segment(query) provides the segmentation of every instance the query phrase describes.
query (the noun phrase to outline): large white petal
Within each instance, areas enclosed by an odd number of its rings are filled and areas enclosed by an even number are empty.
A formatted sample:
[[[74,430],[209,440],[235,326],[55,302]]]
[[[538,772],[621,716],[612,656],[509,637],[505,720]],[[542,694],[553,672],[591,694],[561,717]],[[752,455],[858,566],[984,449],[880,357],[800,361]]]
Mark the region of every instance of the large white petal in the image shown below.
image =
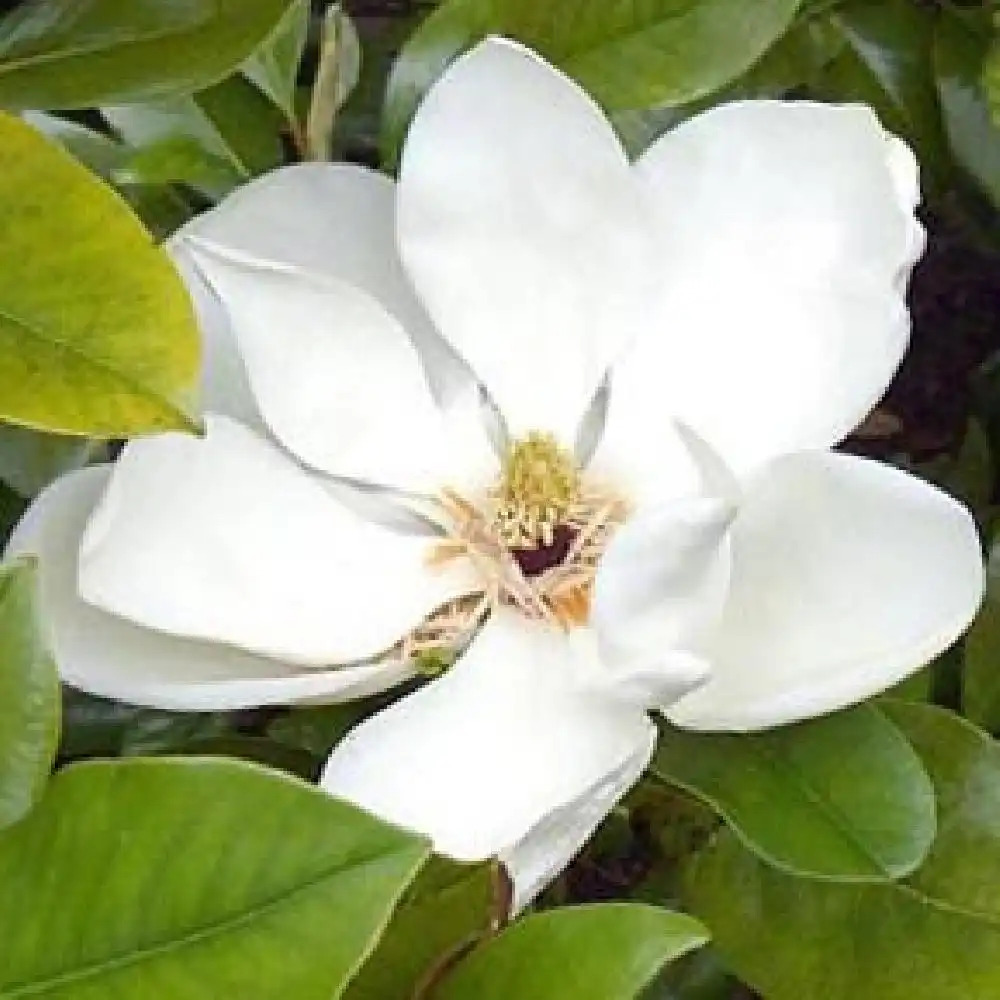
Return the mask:
[[[975,524],[965,508],[930,485],[889,466],[837,453],[801,453],[773,461],[748,485],[744,502],[731,529],[732,575],[728,601],[717,636],[702,647],[713,668],[709,681],[666,711],[673,722],[694,729],[752,730],[809,718],[864,700],[897,683],[949,646],[963,632],[979,606],[983,584],[982,556]]]
[[[239,188],[211,211],[201,214],[181,229],[171,242],[181,246],[190,238],[198,238],[265,263],[289,266],[321,276],[333,277],[362,289],[389,311],[405,328],[426,361],[436,390],[445,396],[469,378],[467,371],[459,371],[453,353],[443,343],[416,297],[403,270],[396,246],[396,186],[388,176],[351,163],[304,163],[278,169]]]
[[[613,432],[624,447],[643,448],[645,430],[678,415],[712,443],[735,469],[745,473],[770,457],[796,450],[831,446],[858,424],[885,390],[905,350],[910,325],[902,296],[907,275],[923,244],[922,230],[912,215],[918,192],[915,161],[903,143],[885,133],[869,109],[800,103],[744,102],[719,107],[692,119],[656,142],[636,164],[637,177],[647,188],[650,214],[659,226],[660,297],[647,333],[614,372],[611,420],[624,423]]]
[[[653,744],[653,728],[643,710],[595,695],[580,686],[574,659],[575,646],[561,630],[529,621],[510,611],[496,612],[460,660],[445,675],[356,727],[332,752],[321,782],[329,792],[353,801],[388,820],[431,836],[437,850],[463,861],[501,854],[511,865],[520,896],[533,891],[566,862],[643,767]]]
[[[602,558],[595,581],[590,624],[596,633],[603,675],[610,690],[620,689],[620,696],[639,699],[644,708],[663,707],[705,680],[708,667],[686,652],[698,647],[720,619],[726,598],[731,567],[727,533],[736,509],[725,500],[702,498],[671,503],[633,516],[616,534]]]
[[[446,409],[440,408],[431,395],[416,349],[397,320],[357,285],[284,266],[268,265],[191,237],[187,247],[226,306],[262,417],[278,440],[308,464],[330,474],[413,491],[435,491],[444,485],[485,487],[494,476],[496,463],[479,415],[478,396],[470,383],[465,399],[453,399]]]
[[[461,575],[461,561],[438,573],[425,567],[428,539],[394,532],[358,516],[274,446],[227,418],[209,415],[203,440],[174,433],[136,440],[127,445],[85,533],[81,550],[80,591],[87,601],[140,624],[172,634],[221,642],[300,665],[323,666],[370,657],[390,647],[441,603],[474,589],[475,581]]]
[[[528,50],[510,41],[490,38],[453,63],[427,95],[412,124],[403,153],[399,184],[399,240],[404,263],[437,326],[486,384],[516,435],[533,428],[553,432],[571,445],[576,427],[610,362],[649,312],[649,250],[639,194],[622,148],[599,108],[579,87]]]
[[[112,468],[105,466],[71,472],[50,485],[32,504],[10,539],[5,557],[32,554],[38,556],[42,623],[61,676],[68,684],[92,694],[134,704],[170,710],[211,711],[311,701],[334,702],[362,697],[389,688],[412,673],[412,665],[399,662],[309,671],[218,644],[182,639],[143,628],[84,603],[77,592],[78,554],[85,525],[105,489]]]

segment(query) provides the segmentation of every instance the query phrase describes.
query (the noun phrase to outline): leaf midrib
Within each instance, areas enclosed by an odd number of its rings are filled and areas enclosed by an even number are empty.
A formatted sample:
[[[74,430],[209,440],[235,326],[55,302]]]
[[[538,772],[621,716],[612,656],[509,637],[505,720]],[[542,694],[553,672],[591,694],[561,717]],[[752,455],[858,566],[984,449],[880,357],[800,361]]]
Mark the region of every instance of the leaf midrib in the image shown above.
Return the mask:
[[[139,947],[127,953],[109,957],[86,966],[40,980],[1,988],[0,1000],[43,995],[50,991],[56,990],[170,954],[202,941],[222,936],[236,928],[254,921],[259,917],[275,910],[314,888],[348,871],[352,873],[374,866],[398,855],[407,856],[405,848],[376,854],[345,867],[343,863],[323,870],[288,890],[276,894],[230,917],[216,920],[166,941]],[[413,868],[422,858],[414,856]],[[405,890],[405,885],[400,888],[400,894]]]
[[[797,769],[779,759],[775,751],[754,747],[753,753],[773,770],[788,777],[792,786],[806,802],[816,807],[819,812],[863,859],[873,866],[874,872],[854,877],[852,881],[868,880],[874,873],[889,881],[893,876],[877,857],[873,855],[854,834],[842,813],[826,803],[812,788]],[[756,855],[765,857],[779,868],[786,871],[803,871],[795,862],[790,862],[777,856],[754,837],[745,832],[743,823],[736,821],[737,813],[712,793],[690,781],[675,775],[669,770],[656,767],[655,758],[652,770],[657,779],[668,785],[680,786],[697,798],[705,802],[731,824],[734,835]],[[816,875],[822,877],[823,873],[816,871]]]
[[[863,858],[871,864],[877,873],[891,879],[893,874],[878,856],[872,853],[854,832],[849,821],[840,810],[816,792],[811,784],[794,765],[779,755],[777,751],[766,748],[759,748],[759,755],[780,775],[787,777],[792,785],[806,801],[815,807],[853,849]]]
[[[138,35],[125,43],[104,40],[96,41],[92,44],[38,52],[18,58],[4,60],[0,53],[0,77],[8,73],[32,68],[36,66],[108,52],[124,46],[136,46],[159,42],[169,39],[182,39],[188,36],[195,36],[205,30],[214,20],[210,17],[199,21],[189,26],[150,32],[146,34]]]
[[[152,389],[119,369],[112,363],[88,354],[76,345],[50,334],[40,327],[12,314],[0,305],[0,319],[8,321],[17,329],[24,331],[27,335],[57,351],[61,351],[81,361],[83,365],[105,376],[109,376],[140,397],[154,400],[176,417],[186,426],[191,426],[191,418],[167,397]]]

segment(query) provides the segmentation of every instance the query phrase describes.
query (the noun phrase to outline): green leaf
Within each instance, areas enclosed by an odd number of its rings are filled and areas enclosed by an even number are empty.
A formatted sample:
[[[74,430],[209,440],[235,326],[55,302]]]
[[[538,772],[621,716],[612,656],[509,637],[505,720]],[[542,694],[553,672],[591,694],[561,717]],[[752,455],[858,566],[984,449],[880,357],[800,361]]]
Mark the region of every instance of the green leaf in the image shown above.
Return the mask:
[[[37,622],[35,602],[35,575],[33,563],[19,562],[0,568],[0,829],[23,818],[40,795],[52,765],[59,737],[60,705],[60,686],[56,670],[42,643]]]
[[[179,183],[186,184],[213,200],[219,200],[241,182],[241,177],[226,160],[207,151],[192,138],[174,137],[155,141],[132,153],[112,176],[119,185],[159,185]]]
[[[975,724],[993,732],[1000,731],[1000,541],[995,540],[991,546],[986,568],[986,589],[983,604],[965,638],[963,646],[964,664],[962,675],[962,706],[964,714]]]
[[[736,971],[770,1000],[794,1000],[821,996],[825,1000],[963,1000],[1000,996],[1000,747],[962,719],[940,708],[899,702],[885,707],[892,720],[912,741],[934,782],[939,804],[939,835],[925,864],[904,882],[881,885],[843,885],[796,879],[760,862],[727,831],[697,863],[689,880],[689,900],[694,910],[711,927],[714,942]]]
[[[954,157],[992,201],[994,205],[1000,205],[1000,133],[992,122],[989,107],[982,87],[981,68],[988,46],[988,36],[972,30],[963,19],[941,11],[936,23],[933,53],[933,62],[945,130]]]
[[[608,110],[642,109],[687,103],[719,89],[748,69],[789,26],[802,0],[756,0],[752,5],[739,0],[627,0],[618,3],[590,0],[450,0],[432,13],[404,47],[390,77],[383,120],[382,153],[387,164],[395,165],[408,124],[422,96],[455,56],[490,34],[502,34],[528,44],[581,83]]]
[[[196,428],[189,397],[199,368],[198,333],[189,298],[173,266],[121,199],[58,147],[21,120],[0,114],[0,233],[0,419],[55,432],[99,436],[125,436],[145,431]]]
[[[842,36],[826,22],[815,18],[798,20],[748,71],[729,83],[725,88],[692,103],[676,106],[616,111],[611,114],[612,122],[630,156],[635,158],[657,138],[683,120],[719,103],[732,100],[782,98],[793,91],[814,86],[825,69],[844,45]]]
[[[158,1000],[288,1000],[329,1000],[339,992],[378,939],[400,895],[428,856],[429,846],[420,838],[398,831],[296,779],[237,761],[174,758],[76,764],[57,774],[35,812],[0,839],[0,929],[0,996],[95,1000],[113,997],[154,997]]]
[[[48,434],[12,425],[0,424],[0,479],[22,496],[32,498],[60,474],[84,465],[96,454],[100,446],[94,442],[85,439]]]
[[[284,115],[288,122],[293,123],[297,120],[296,104],[295,100],[297,73],[307,38],[310,16],[310,0],[294,0],[270,36],[241,67],[243,73]]]
[[[629,1000],[637,995],[665,964],[704,944],[708,938],[704,928],[689,916],[642,904],[614,903],[560,908],[525,918],[472,952],[434,989],[435,1000],[562,1000]]]
[[[797,89],[814,87],[826,69],[843,50],[846,44],[842,32],[823,18],[812,17],[798,19],[790,30],[773,45],[756,64],[712,100],[713,105],[723,99],[753,98],[780,98]]]
[[[941,177],[950,166],[946,142],[942,131],[931,61],[934,15],[932,11],[918,7],[909,0],[889,0],[876,4],[860,1],[838,6],[828,16],[828,24],[843,40],[839,53],[830,63],[813,89],[823,98],[836,101],[856,101],[868,104],[876,110],[887,129],[907,139],[913,146],[924,170]]]
[[[237,75],[197,94],[139,105],[110,106],[102,109],[104,117],[134,152],[114,174],[117,181],[132,183],[184,182],[193,185],[214,201],[245,181],[282,163],[283,153],[280,133],[283,126],[281,115],[249,81]]]
[[[887,881],[914,870],[926,855],[935,833],[935,801],[930,780],[908,742],[875,706],[863,706],[813,721],[754,734],[699,734],[666,727],[651,765],[653,774],[694,794],[717,811],[747,846],[770,864],[799,875],[842,881]]]
[[[0,106],[12,109],[83,108],[112,103],[143,101],[199,90],[227,76],[269,36],[286,11],[291,0],[186,0],[182,3],[170,2],[137,3],[133,0],[30,0],[0,19]]]
[[[386,933],[344,995],[344,1000],[410,1000],[418,992],[416,988],[485,933],[490,925],[494,875],[491,864],[462,865],[440,858],[432,858],[406,892]]]

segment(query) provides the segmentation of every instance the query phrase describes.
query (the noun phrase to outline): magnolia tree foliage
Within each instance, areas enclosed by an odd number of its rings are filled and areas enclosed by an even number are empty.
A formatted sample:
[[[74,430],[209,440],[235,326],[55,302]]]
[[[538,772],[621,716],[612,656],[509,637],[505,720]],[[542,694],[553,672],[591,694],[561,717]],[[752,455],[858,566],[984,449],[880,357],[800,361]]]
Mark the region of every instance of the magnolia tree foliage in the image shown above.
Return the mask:
[[[908,350],[910,274],[940,218],[987,244],[995,239],[1000,163],[993,23],[983,9],[888,0],[638,3],[448,0],[394,25],[295,0],[25,1],[0,18],[0,885],[0,996],[329,999],[733,997],[962,999],[1000,995],[1000,789],[997,597],[993,592],[993,394],[961,447],[922,467],[906,454],[875,462],[840,446],[876,407]]]

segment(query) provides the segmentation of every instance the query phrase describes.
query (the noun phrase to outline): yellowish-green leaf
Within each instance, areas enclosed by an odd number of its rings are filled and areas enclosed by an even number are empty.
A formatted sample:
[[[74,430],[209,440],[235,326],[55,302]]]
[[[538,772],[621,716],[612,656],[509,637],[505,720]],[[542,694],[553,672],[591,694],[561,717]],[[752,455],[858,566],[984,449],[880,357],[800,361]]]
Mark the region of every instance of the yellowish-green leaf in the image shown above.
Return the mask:
[[[167,429],[196,429],[192,390],[200,366],[197,329],[188,296],[175,269],[122,199],[63,151],[18,118],[0,115],[0,398],[0,418],[23,425],[65,433],[110,437]]]

